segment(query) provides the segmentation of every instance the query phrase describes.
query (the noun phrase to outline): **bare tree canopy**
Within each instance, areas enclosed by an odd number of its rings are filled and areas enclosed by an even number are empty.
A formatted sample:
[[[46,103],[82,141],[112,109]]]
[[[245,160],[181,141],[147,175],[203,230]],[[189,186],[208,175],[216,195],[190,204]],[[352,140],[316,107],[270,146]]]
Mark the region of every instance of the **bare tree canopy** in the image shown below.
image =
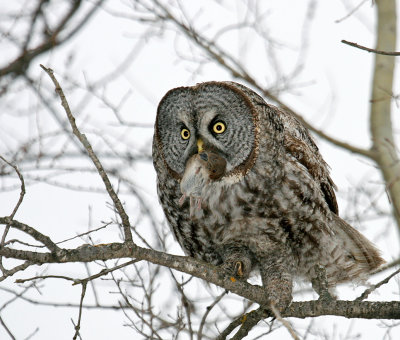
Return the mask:
[[[27,339],[67,338],[80,339],[134,338],[139,339],[351,339],[361,337],[396,339],[400,336],[399,264],[400,196],[399,126],[397,51],[397,4],[395,0],[326,2],[311,0],[306,2],[245,0],[231,1],[130,0],[124,1],[36,0],[4,2],[0,7],[0,339]],[[313,134],[338,186],[337,195],[342,217],[376,243],[387,263],[372,274],[369,283],[355,287],[345,283],[336,288],[337,299],[318,297],[309,283],[299,282],[294,287],[293,302],[282,312],[267,307],[268,299],[257,275],[246,281],[224,275],[220,268],[184,255],[167,225],[156,195],[156,176],[152,165],[151,144],[157,105],[168,89],[210,80],[230,80],[244,84],[263,96],[267,102],[291,113]]]

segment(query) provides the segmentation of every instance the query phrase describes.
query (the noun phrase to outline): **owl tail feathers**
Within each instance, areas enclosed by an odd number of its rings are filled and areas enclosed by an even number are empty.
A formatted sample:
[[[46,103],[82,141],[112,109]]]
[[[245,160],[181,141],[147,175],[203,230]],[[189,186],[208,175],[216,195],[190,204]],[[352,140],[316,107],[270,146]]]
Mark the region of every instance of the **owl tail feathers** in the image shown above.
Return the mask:
[[[334,220],[333,229],[339,240],[342,240],[343,244],[347,257],[345,268],[343,268],[347,274],[347,278],[343,276],[343,281],[351,280],[364,281],[368,276],[372,272],[386,262],[381,256],[380,251],[365,237],[359,232],[338,216],[336,214],[332,214]]]

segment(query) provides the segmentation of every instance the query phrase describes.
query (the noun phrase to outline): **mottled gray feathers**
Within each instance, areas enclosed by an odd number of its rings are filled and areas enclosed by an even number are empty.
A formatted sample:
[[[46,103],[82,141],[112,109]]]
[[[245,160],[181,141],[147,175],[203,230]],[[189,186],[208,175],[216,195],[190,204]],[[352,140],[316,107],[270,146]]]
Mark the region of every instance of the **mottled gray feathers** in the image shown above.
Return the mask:
[[[376,248],[363,236],[338,216],[338,207],[334,191],[335,186],[329,174],[329,169],[309,133],[293,115],[265,102],[259,95],[242,85],[231,82],[209,82],[190,87],[183,87],[171,90],[164,96],[158,108],[153,145],[153,155],[159,198],[172,231],[186,254],[220,266],[226,274],[245,280],[251,271],[259,271],[271,303],[283,308],[291,301],[292,277],[297,276],[313,281],[317,275],[315,268],[320,265],[325,270],[329,287],[350,280],[362,280],[383,262]]]

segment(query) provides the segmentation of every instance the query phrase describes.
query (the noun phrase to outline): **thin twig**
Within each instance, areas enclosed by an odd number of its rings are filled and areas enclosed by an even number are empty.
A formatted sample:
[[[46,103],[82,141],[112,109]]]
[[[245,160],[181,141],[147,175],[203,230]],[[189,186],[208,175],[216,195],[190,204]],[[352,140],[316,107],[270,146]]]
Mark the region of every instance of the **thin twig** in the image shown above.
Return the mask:
[[[20,195],[18,201],[11,214],[9,217],[10,221],[11,220],[13,219],[23,200],[25,193],[26,193],[24,179],[22,175],[18,169],[17,166],[9,162],[3,157],[0,154],[0,159],[2,160],[14,169],[18,176],[21,183],[21,188]],[[7,224],[1,240],[0,246],[1,248],[4,244],[6,236],[10,228],[10,224]]]
[[[113,268],[105,269],[102,270],[98,273],[90,276],[84,279],[74,280],[74,281],[73,285],[82,284],[82,283],[90,281],[102,276],[106,275],[109,273],[135,263],[141,260],[137,259],[135,259],[114,267]]]
[[[6,331],[8,335],[9,335],[11,339],[15,340],[16,339],[15,337],[4,322],[2,318],[1,317],[0,315],[0,322],[3,327]]]
[[[51,275],[37,276],[30,278],[22,279],[18,279],[14,282],[19,283],[26,283],[24,282],[40,279],[55,278],[59,279],[63,279],[71,281],[73,281],[73,285],[81,284],[86,283],[93,280],[97,278],[108,274],[109,273],[137,262],[140,260],[136,259],[135,259],[114,267],[113,268],[105,269],[101,270],[99,273],[95,274],[83,279],[74,279],[69,277],[58,275]]]
[[[9,217],[9,221],[11,221],[14,217],[23,200],[25,193],[26,193],[24,179],[22,175],[18,169],[17,166],[9,162],[3,157],[0,154],[0,159],[13,168],[17,174],[21,183],[20,195],[16,205],[15,206],[10,216]],[[1,239],[0,246],[0,248],[4,247],[5,241],[10,228],[10,223],[11,222],[7,223]],[[4,275],[7,275],[8,271],[3,265],[2,261],[2,257],[0,255],[0,268]]]
[[[89,280],[93,295],[95,305],[100,305],[98,292],[97,291],[96,282],[93,280]],[[91,277],[92,275],[90,267],[88,263],[84,263],[84,264],[88,277]]]
[[[158,14],[158,19],[171,22],[187,37],[197,46],[201,48],[207,54],[217,63],[231,74],[234,78],[242,80],[262,93],[266,97],[275,102],[278,106],[294,115],[305,127],[315,133],[320,137],[335,145],[345,149],[351,152],[356,153],[371,159],[375,159],[375,154],[373,151],[358,147],[334,138],[328,135],[324,132],[308,122],[298,113],[293,110],[275,95],[259,84],[247,71],[240,62],[214,42],[202,35],[191,26],[189,26],[184,23],[170,11],[158,1],[154,0],[154,3],[165,13],[163,15]]]
[[[44,66],[41,63],[40,66],[48,75],[51,79],[55,86],[55,90],[61,100],[62,105],[66,113],[74,134],[85,148],[88,154],[96,168],[105,185],[106,189],[116,208],[121,219],[124,230],[125,241],[133,244],[132,234],[130,229],[130,225],[129,218],[125,211],[123,206],[119,198],[113,188],[107,174],[104,169],[100,161],[94,152],[91,145],[85,135],[80,132],[76,124],[75,119],[72,113],[67,100],[61,87],[59,83],[54,74],[53,70]]]
[[[22,223],[16,220],[12,220],[11,221],[9,217],[0,217],[0,224],[8,224],[12,227],[21,231],[24,232],[43,244],[53,253],[57,255],[62,253],[62,249],[57,246],[49,237],[41,233],[34,228],[29,226],[29,225]]]
[[[24,340],[28,340],[34,337],[37,332],[39,331],[39,327],[38,327],[26,337],[25,338]]]
[[[98,228],[91,230],[88,231],[69,238],[61,241],[56,242],[56,244],[59,244],[76,239],[94,232],[98,231],[107,227],[111,224],[113,223],[111,222],[109,222],[104,225]]]
[[[370,0],[363,0],[348,13],[343,17],[334,21],[335,23],[339,23],[343,21],[351,16],[365,3]]]
[[[364,50],[368,52],[378,54],[392,56],[400,56],[400,52],[391,52],[373,49],[360,45],[356,43],[347,41],[345,40],[341,40],[342,43],[346,44],[359,49]]]
[[[0,306],[0,314],[7,306],[12,304],[15,301],[19,299],[25,299],[24,294],[29,291],[33,286],[34,288],[34,283],[31,284],[23,288],[23,290],[18,293],[3,287],[0,287],[1,290],[11,293],[15,296],[13,297],[4,303]]]
[[[294,340],[300,340],[299,338],[288,321],[282,318],[281,314],[280,313],[276,307],[272,304],[271,303],[270,308],[271,310],[274,314],[277,320],[279,320],[288,331]]]
[[[43,35],[46,39],[39,42],[37,46],[27,50],[24,48],[21,54],[6,66],[0,69],[0,77],[10,74],[16,77],[25,73],[33,59],[44,53],[61,45],[72,38],[81,30],[83,26],[90,22],[90,18],[101,8],[101,3],[105,0],[98,0],[88,12],[84,16],[80,15],[81,19],[79,21],[75,20],[78,15],[76,15],[84,2],[81,0],[76,0],[71,3],[71,7],[59,21],[57,26],[53,28],[50,35],[44,34]],[[68,32],[66,32],[69,27],[70,22],[77,22]]]
[[[162,340],[161,336],[159,335],[157,331],[153,329],[152,325],[147,321],[145,317],[145,313],[143,313],[143,309],[139,310],[133,306],[128,298],[128,295],[124,292],[123,292],[119,281],[115,279],[114,274],[111,274],[112,277],[120,293],[125,301],[126,305],[130,307],[130,311],[131,309],[135,314],[143,323],[145,325],[152,331],[153,338],[158,338],[156,339]],[[128,319],[138,332],[146,336],[146,335],[142,330],[137,327],[135,323],[131,320],[129,316],[125,310],[123,310],[123,312]]]
[[[14,295],[15,299],[19,299],[29,303],[33,305],[44,306],[58,307],[67,308],[75,308],[79,307],[79,304],[68,303],[58,302],[54,302],[42,301],[28,298],[10,289],[4,287],[0,287],[0,290]],[[92,309],[117,310],[121,308],[130,308],[129,306],[123,305],[107,305],[101,304],[97,305],[93,304],[94,305],[83,305],[83,308],[88,309]]]
[[[217,297],[211,305],[207,306],[206,311],[203,316],[201,320],[200,326],[199,327],[197,340],[201,340],[203,334],[202,334],[206,319],[211,311],[215,305],[219,303],[222,299],[228,292],[226,289],[224,292]]]
[[[0,282],[13,275],[17,272],[25,270],[25,269],[34,264],[34,263],[29,261],[25,261],[25,262],[11,269],[9,269],[4,272],[3,271],[3,276],[0,277]]]
[[[381,286],[389,282],[390,279],[399,273],[400,273],[400,268],[394,272],[390,275],[376,284],[366,289],[360,296],[355,299],[355,301],[361,301],[367,298],[371,292],[372,293],[375,290],[379,288]]]
[[[17,243],[28,247],[37,248],[42,248],[46,247],[44,245],[34,244],[29,244],[31,243],[21,241],[17,239],[11,239],[4,243],[4,246],[10,245],[14,243]]]
[[[37,276],[29,278],[23,279],[18,279],[14,282],[19,283],[26,283],[24,282],[40,279],[45,279],[50,278],[63,279],[75,282],[75,279],[69,277],[58,275],[45,275],[43,276]]]
[[[79,330],[80,332],[80,327],[82,315],[82,309],[84,297],[86,292],[87,282],[83,282],[82,285],[82,289],[80,303],[79,310],[78,321],[75,327],[75,333],[73,337],[73,340],[77,339],[78,335],[80,338]]]
[[[183,286],[186,284],[180,284],[176,278],[172,270],[170,269],[169,268],[170,273],[181,296],[181,298],[182,304],[185,310],[187,319],[187,323],[188,331],[190,336],[190,340],[193,340],[194,333],[193,331],[191,317],[192,308],[191,307],[192,302],[190,301],[189,300],[184,291]]]

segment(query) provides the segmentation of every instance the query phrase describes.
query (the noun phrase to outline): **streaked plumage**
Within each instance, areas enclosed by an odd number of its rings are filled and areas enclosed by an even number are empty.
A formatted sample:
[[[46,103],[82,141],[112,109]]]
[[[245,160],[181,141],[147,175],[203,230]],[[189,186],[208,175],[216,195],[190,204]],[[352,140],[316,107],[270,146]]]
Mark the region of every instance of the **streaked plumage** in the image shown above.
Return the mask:
[[[246,279],[251,271],[259,270],[270,301],[283,308],[291,301],[292,276],[300,276],[311,281],[316,277],[315,265],[325,267],[329,287],[348,280],[362,280],[383,261],[375,247],[363,236],[339,217],[333,182],[330,177],[328,167],[307,130],[289,113],[268,104],[253,91],[242,85],[231,82],[207,82],[191,87],[181,87],[169,91],[161,101],[158,108],[153,145],[153,160],[157,175],[158,195],[171,229],[186,254],[221,266],[227,274]]]

